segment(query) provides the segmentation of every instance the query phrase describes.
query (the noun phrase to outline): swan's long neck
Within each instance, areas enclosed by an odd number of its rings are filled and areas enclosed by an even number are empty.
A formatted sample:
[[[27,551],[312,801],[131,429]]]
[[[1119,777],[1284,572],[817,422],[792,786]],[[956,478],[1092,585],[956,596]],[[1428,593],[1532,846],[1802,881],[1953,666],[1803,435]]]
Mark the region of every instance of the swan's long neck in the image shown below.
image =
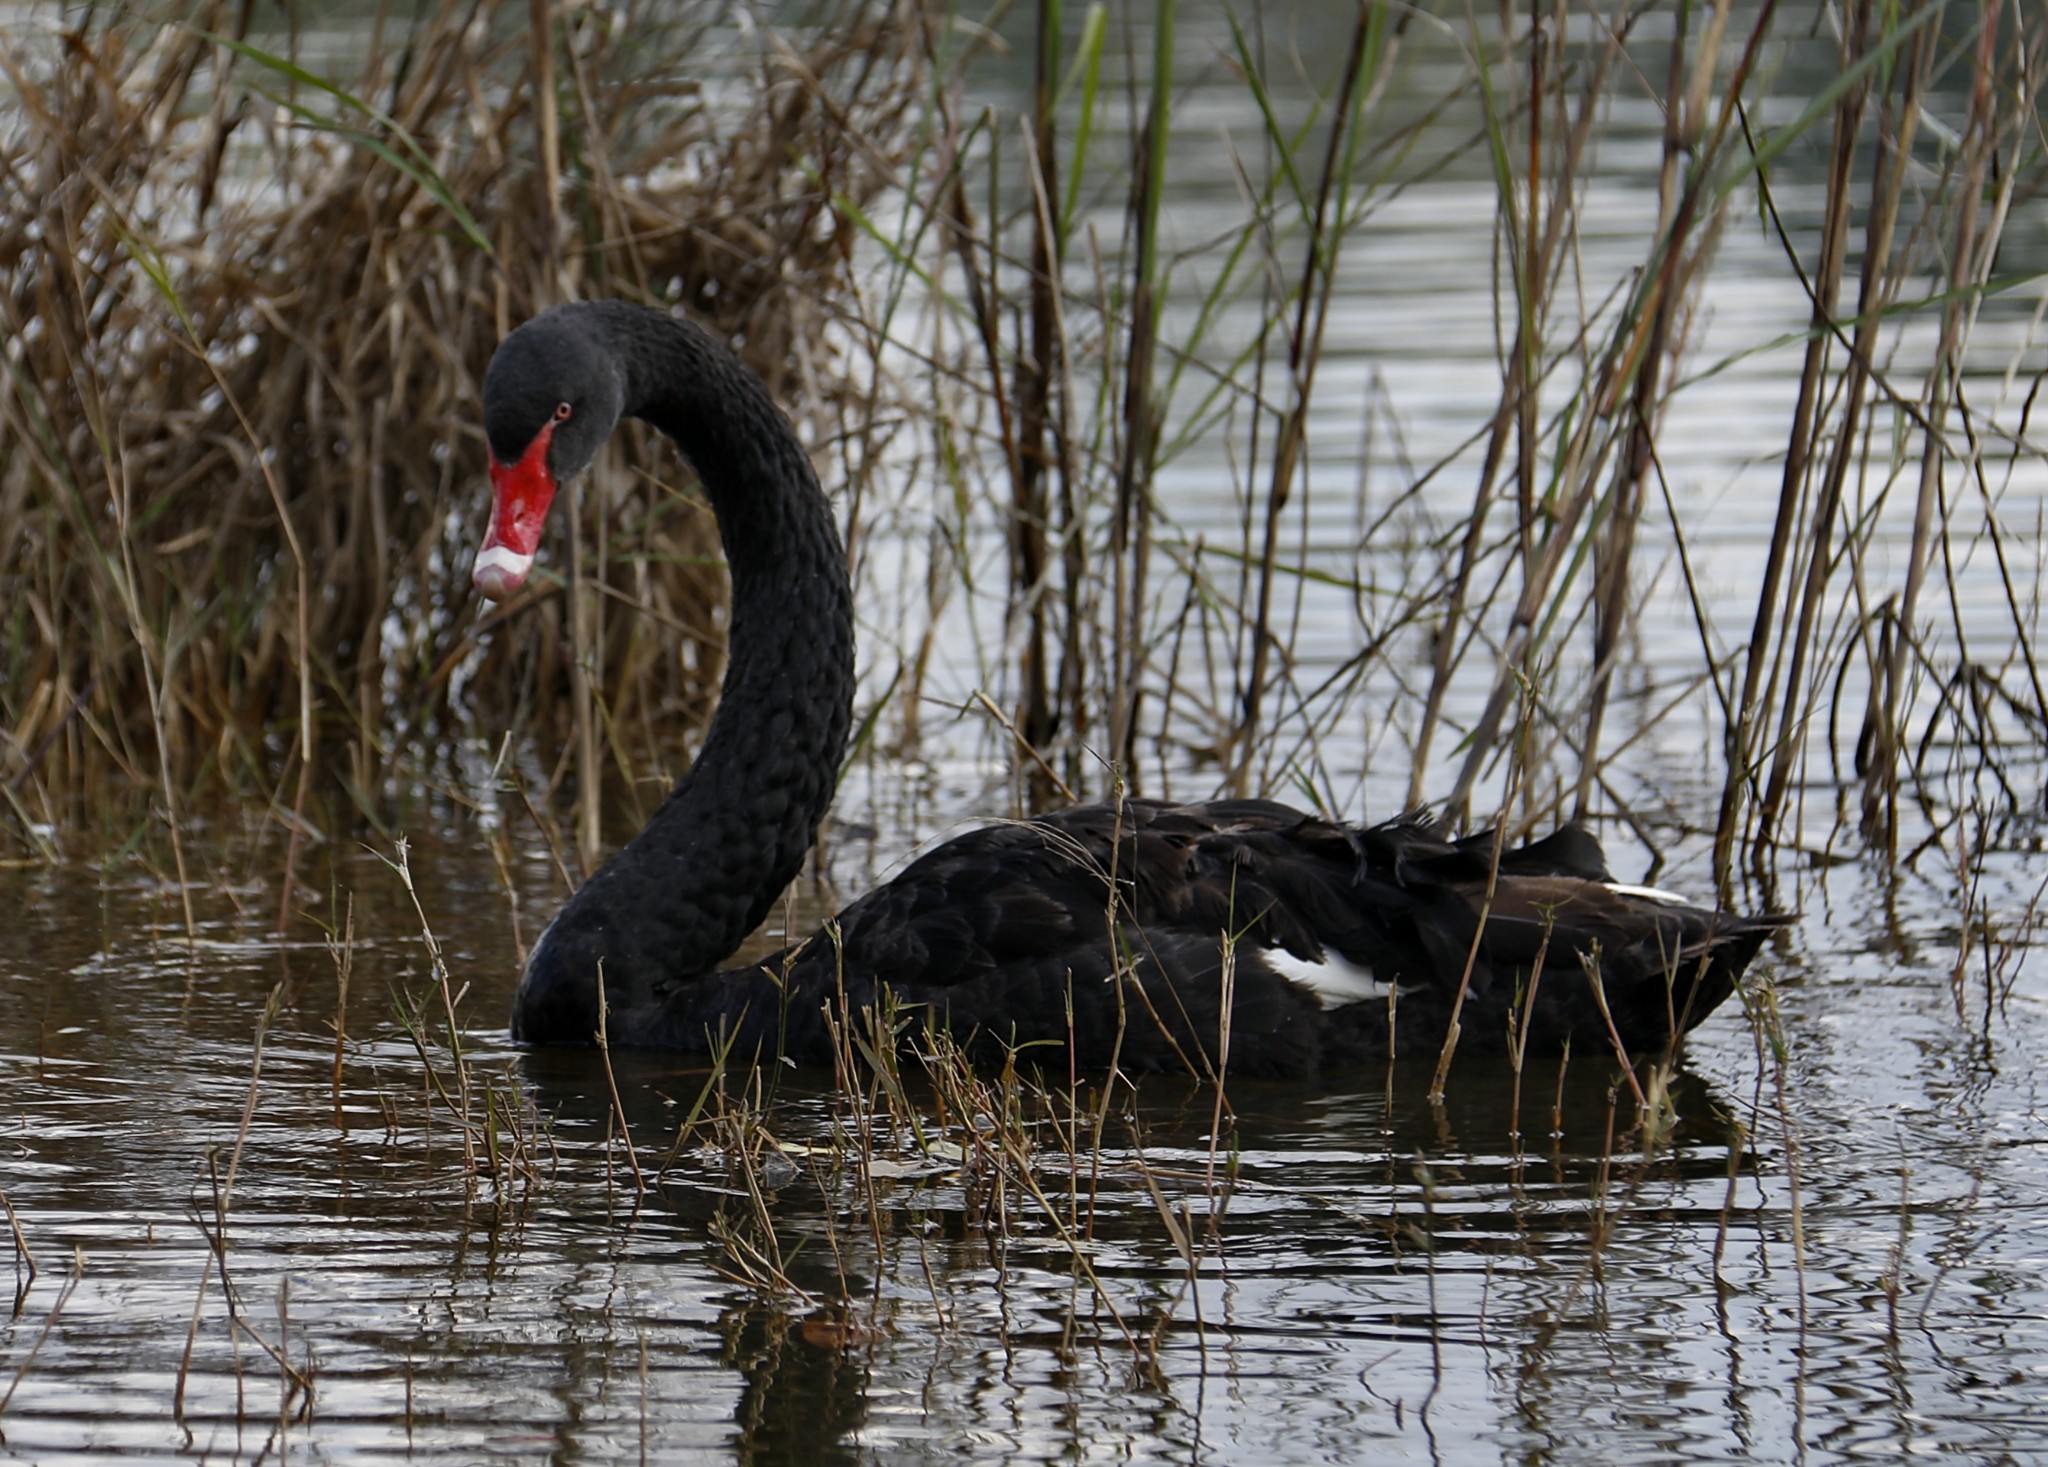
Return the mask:
[[[624,373],[624,411],[666,432],[695,467],[716,514],[732,583],[728,663],[719,706],[695,763],[641,832],[572,898],[533,955],[515,1012],[514,1033],[533,1040],[586,1041],[595,1026],[595,972],[601,966],[613,1011],[637,1008],[668,983],[711,972],[757,926],[802,864],[834,792],[850,722],[854,672],[851,590],[836,524],[804,451],[763,385],[720,344],[687,323],[633,307],[578,307]]]

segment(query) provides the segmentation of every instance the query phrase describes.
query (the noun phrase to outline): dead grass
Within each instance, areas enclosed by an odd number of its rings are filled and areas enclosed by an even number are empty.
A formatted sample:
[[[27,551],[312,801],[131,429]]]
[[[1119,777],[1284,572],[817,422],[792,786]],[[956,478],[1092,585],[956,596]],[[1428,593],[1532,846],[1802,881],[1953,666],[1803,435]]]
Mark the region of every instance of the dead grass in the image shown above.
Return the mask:
[[[556,298],[607,293],[680,303],[736,338],[786,401],[823,405],[843,388],[823,331],[846,288],[846,250],[830,199],[870,196],[899,148],[917,33],[881,5],[842,5],[811,37],[736,33],[717,6],[533,9],[491,1],[314,37],[246,31],[253,11],[217,5],[57,32],[24,24],[0,39],[11,121],[0,126],[0,557],[11,589],[0,688],[0,766],[17,836],[89,828],[125,792],[171,814],[219,794],[268,802],[292,826],[310,820],[305,791],[343,789],[374,824],[466,728],[516,729],[594,762],[598,737],[651,758],[645,740],[697,721],[720,663],[714,535],[667,454],[631,443],[562,565],[603,593],[568,605],[550,584],[530,604],[481,618],[466,577],[483,510],[477,381],[507,327]],[[715,95],[697,58],[716,49],[733,95]]]

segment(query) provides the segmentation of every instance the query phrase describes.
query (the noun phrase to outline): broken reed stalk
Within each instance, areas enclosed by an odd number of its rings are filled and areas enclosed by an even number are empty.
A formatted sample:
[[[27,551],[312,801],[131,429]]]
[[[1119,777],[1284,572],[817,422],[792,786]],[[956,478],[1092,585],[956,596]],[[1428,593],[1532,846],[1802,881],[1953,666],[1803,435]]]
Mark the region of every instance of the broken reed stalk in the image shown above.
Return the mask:
[[[613,1116],[625,1145],[627,1158],[635,1183],[634,1207],[636,1211],[646,1195],[647,1187],[640,1165],[627,1114],[621,1098],[613,1066],[608,1036],[608,1004],[601,965],[597,977],[598,1003],[598,1027],[594,1039],[601,1056]]]
[[[1020,643],[1018,723],[1022,740],[1053,784],[1061,783],[1041,753],[1059,729],[1049,667],[1053,536],[1074,547],[1070,512],[1055,522],[1051,484],[1058,482],[1063,504],[1070,500],[1070,471],[1062,434],[1055,436],[1056,416],[1064,417],[1057,387],[1064,375],[1063,331],[1058,296],[1066,252],[1065,234],[1056,221],[1053,201],[1059,198],[1061,173],[1057,151],[1057,89],[1064,26],[1060,0],[1039,0],[1031,113],[1025,153],[1032,204],[1027,288],[1028,336],[1016,359],[1012,377],[1016,415],[1009,471],[1013,486],[1010,606],[1024,613],[1025,624],[1015,636]],[[1034,800],[1043,802],[1051,793],[1034,777]],[[1069,597],[1080,590],[1069,574]],[[1070,599],[1067,625],[1076,627]]]
[[[347,898],[342,927],[338,936],[330,935],[329,952],[336,971],[336,995],[333,1021],[334,1049],[331,1073],[331,1104],[333,1121],[337,1130],[346,1131],[347,1125],[342,1092],[346,1048],[347,1006],[350,983],[353,973],[355,950],[354,897],[352,891]]]
[[[1504,817],[1493,827],[1486,880],[1473,933],[1466,955],[1427,1095],[1432,1105],[1442,1106],[1449,1074],[1462,1033],[1460,1020],[1483,949],[1498,883],[1501,859],[1506,847],[1508,823]],[[1515,726],[1518,736],[1515,753],[1508,773],[1509,785],[1502,801],[1504,810],[1513,808],[1519,787],[1530,762],[1529,748],[1534,731],[1533,698],[1525,685],[1523,706]],[[1542,958],[1547,954],[1549,937],[1547,931],[1539,945],[1525,1002],[1533,1008],[1536,978],[1540,977]],[[1392,1008],[1399,988],[1389,984],[1389,1033],[1395,1033]],[[1521,1056],[1518,1048],[1513,1061],[1518,1095]]]
[[[6,1390],[0,1393],[0,1417],[4,1414],[39,1353],[53,1331],[64,1309],[83,1277],[84,1267],[84,1253],[80,1250],[74,1253],[73,1268],[64,1281],[29,1346],[8,1382]],[[21,1299],[17,1295],[16,1310],[18,1315]]]
[[[1164,282],[1159,237],[1169,151],[1169,113],[1174,84],[1176,0],[1155,0],[1152,18],[1152,65],[1146,83],[1149,90],[1145,126],[1132,138],[1134,184],[1129,194],[1128,327],[1122,361],[1122,405],[1116,456],[1114,511],[1109,544],[1113,584],[1107,741],[1110,760],[1125,769],[1134,763],[1145,662],[1146,589],[1154,524],[1153,480],[1163,404],[1156,398],[1153,377]]]
[[[32,1251],[29,1246],[18,1215],[4,1190],[0,1190],[0,1209],[5,1211],[14,1250],[14,1257],[17,1280],[11,1315],[18,1318],[27,1295],[33,1287],[39,1271]]]
[[[185,1396],[209,1283],[217,1271],[231,1330],[247,1337],[269,1354],[287,1379],[295,1381],[303,1394],[304,1410],[311,1411],[312,1378],[294,1369],[284,1352],[246,1319],[228,1261],[228,1220],[232,1194],[260,1098],[264,1053],[268,1034],[282,1008],[285,986],[280,982],[272,990],[258,1019],[252,1041],[250,1077],[247,1094],[225,1172],[220,1169],[218,1150],[208,1150],[206,1162],[210,1186],[211,1218],[195,1208],[193,1219],[206,1242],[208,1250],[195,1296],[173,1394],[173,1419],[185,1423]]]
[[[463,1043],[463,1030],[456,1013],[458,996],[439,941],[432,929],[413,879],[409,862],[409,842],[402,836],[396,843],[390,865],[398,875],[414,911],[429,960],[431,976],[441,1004],[448,1050],[453,1062],[456,1090],[455,1119],[462,1138],[465,1173],[473,1177],[477,1172],[476,1133],[470,1067]],[[423,1032],[415,1035],[424,1062],[427,1058]]]

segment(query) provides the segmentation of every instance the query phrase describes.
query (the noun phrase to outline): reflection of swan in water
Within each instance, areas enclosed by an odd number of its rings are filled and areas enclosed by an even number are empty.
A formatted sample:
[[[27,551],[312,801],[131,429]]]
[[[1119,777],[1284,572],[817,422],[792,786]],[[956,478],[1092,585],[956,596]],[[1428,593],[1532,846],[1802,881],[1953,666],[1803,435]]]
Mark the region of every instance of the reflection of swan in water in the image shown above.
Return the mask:
[[[701,1052],[730,1039],[737,1060],[777,1053],[813,1063],[832,1057],[827,1007],[866,1008],[884,993],[981,1052],[1069,1046],[1081,1064],[1143,1070],[1213,1068],[1224,1027],[1233,1073],[1283,1075],[1437,1049],[1456,1014],[1467,1052],[1504,1049],[1514,1013],[1534,1051],[1618,1043],[1631,1052],[1662,1048],[1719,1004],[1780,918],[1745,918],[1613,881],[1594,838],[1575,828],[1499,852],[1488,835],[1450,843],[1410,820],[1358,828],[1261,801],[1083,806],[955,837],[840,914],[828,932],[761,963],[719,970],[799,870],[834,791],[850,720],[854,675],[852,594],[835,522],[801,445],[757,378],[701,330],[653,310],[606,301],[561,307],[524,324],[500,345],[483,384],[495,503],[475,582],[490,597],[516,591],[531,568],[555,485],[585,469],[623,415],[660,427],[695,465],[717,516],[733,584],[729,663],[717,714],[693,767],[643,830],[572,897],[532,950],[513,1006],[513,1036],[530,1044],[589,1044],[598,1029],[601,984],[613,1044]]]
[[[819,1320],[797,1319],[768,1303],[730,1309],[721,1318],[721,1362],[740,1373],[745,1381],[735,1407],[736,1455],[739,1463],[814,1464],[827,1467],[863,1461],[863,1453],[848,1440],[864,1423],[868,1409],[869,1369],[865,1350],[839,1347],[829,1336],[819,1338]]]
[[[1466,1348],[1481,1334],[1543,1371],[1561,1361],[1578,1370],[1614,1343],[1611,1329],[1553,1341],[1546,1333],[1586,1279],[1599,1217],[1621,1221],[1596,1246],[1618,1271],[1684,1264],[1667,1288],[1627,1289],[1627,1309],[1712,1288],[1708,1263],[1735,1144],[1734,1105],[1703,1078],[1678,1070],[1667,1089],[1676,1129],[1644,1160],[1633,1095],[1608,1055],[1529,1063],[1517,1122],[1510,1079],[1491,1063],[1461,1064],[1440,1106],[1423,1101],[1429,1065],[1403,1062],[1358,1090],[1246,1079],[1232,1085],[1231,1196],[1221,1254],[1241,1313],[1206,1316],[1207,1340],[1246,1373],[1298,1365],[1305,1332],[1328,1359],[1427,1359],[1432,1339]],[[1033,1444],[1049,1448],[1071,1430],[1075,1457],[1101,1444],[1131,1366],[1121,1330],[1076,1276],[1033,1205],[1020,1201],[1009,1222],[987,1202],[991,1187],[959,1173],[878,1188],[886,1250],[878,1262],[863,1223],[869,1194],[847,1174],[823,1193],[805,1154],[862,1129],[843,1124],[848,1098],[818,1076],[786,1075],[768,1125],[797,1158],[768,1197],[790,1280],[819,1300],[850,1299],[854,1319],[881,1303],[883,1333],[846,1342],[809,1332],[814,1306],[734,1292],[715,1326],[719,1361],[742,1378],[732,1407],[737,1461],[846,1463],[939,1457],[975,1425],[1001,1432],[1032,1412]],[[1137,1171],[1136,1133],[1169,1205],[1201,1195],[1199,1163],[1214,1114],[1212,1087],[1156,1076],[1117,1102],[1135,1130],[1113,1126],[1092,1191],[1088,1257],[1136,1339],[1152,1340],[1164,1317],[1190,1322],[1180,1255]],[[730,1268],[711,1215],[747,1227],[755,1208],[724,1158],[691,1147],[643,1204],[689,1239],[663,1267],[693,1281]],[[643,1158],[671,1150],[677,1116],[658,1090],[686,1105],[704,1079],[663,1055],[612,1056]],[[587,1051],[538,1051],[521,1057],[542,1105],[595,1139],[611,1102],[600,1057]],[[1582,1401],[1595,1384],[1523,1380],[1540,1421],[1567,1419],[1548,1399]],[[1190,1383],[1169,1371],[1151,1399],[1162,1421],[1200,1408]],[[1048,1147],[1036,1174],[1055,1196],[1071,1175],[1064,1150]],[[958,1141],[971,1119],[922,1108],[932,1138]],[[940,1412],[995,1411],[996,1420],[898,1415],[910,1401]],[[1070,1419],[1035,1411],[1063,1394],[1077,1408]],[[1176,1325],[1159,1336],[1193,1348]]]
[[[1719,1209],[1731,1165],[1747,1172],[1751,1142],[1739,1120],[1744,1108],[1713,1081],[1684,1065],[1636,1066],[1637,1081],[1655,1101],[1647,1118],[1610,1051],[1530,1058],[1517,1091],[1513,1075],[1485,1057],[1456,1062],[1441,1101],[1427,1098],[1433,1061],[1398,1061],[1349,1072],[1337,1089],[1327,1078],[1289,1082],[1240,1078],[1229,1087],[1232,1120],[1224,1142],[1246,1190],[1299,1196],[1306,1205],[1405,1210],[1418,1202],[1417,1161],[1444,1175],[1455,1172],[1464,1204],[1485,1211],[1518,1207],[1517,1186],[1540,1184],[1563,1225],[1597,1188],[1635,1171],[1681,1188],[1704,1186],[1694,1203]],[[670,1162],[647,1203],[696,1232],[744,1192],[730,1155],[697,1149],[708,1136],[698,1131],[688,1151],[675,1153],[678,1106],[688,1107],[706,1080],[703,1064],[681,1069],[670,1056],[622,1051],[611,1056],[621,1102],[651,1182],[655,1156]],[[840,1172],[829,1159],[851,1143],[842,1117],[846,1099],[824,1071],[786,1071],[764,1113],[769,1132],[790,1147],[786,1157],[764,1152],[762,1179],[790,1241],[822,1233],[848,1196],[819,1194],[819,1171],[851,1187],[858,1168]],[[936,1144],[930,1156],[904,1145],[886,1154],[901,1185],[884,1185],[881,1204],[919,1212],[937,1242],[972,1244],[984,1236],[979,1206],[963,1192],[986,1179],[958,1168],[966,1126],[985,1137],[996,1120],[943,1112],[905,1092],[920,1110],[920,1132]],[[1117,1101],[1132,1130],[1104,1135],[1110,1173],[1133,1173],[1132,1139],[1185,1156],[1207,1152],[1215,1092],[1196,1081],[1160,1075]],[[542,1049],[521,1055],[520,1066],[539,1108],[556,1117],[558,1137],[610,1135],[613,1103],[602,1058],[588,1051]],[[799,1249],[792,1279],[818,1299],[840,1298],[844,1286],[822,1256]],[[1065,1117],[1065,1098],[1026,1083],[1016,1098],[1027,1120]],[[1139,1239],[1156,1238],[1155,1219],[1147,1202],[1128,1218],[1104,1206],[1101,1225]],[[1050,1165],[1064,1176],[1067,1156],[1059,1150]]]

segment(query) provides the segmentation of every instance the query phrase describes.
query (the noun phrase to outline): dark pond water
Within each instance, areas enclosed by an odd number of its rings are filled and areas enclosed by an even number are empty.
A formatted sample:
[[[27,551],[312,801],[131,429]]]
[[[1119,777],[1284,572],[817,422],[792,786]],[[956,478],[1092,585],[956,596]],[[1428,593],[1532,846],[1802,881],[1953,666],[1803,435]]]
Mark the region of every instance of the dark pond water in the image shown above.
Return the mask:
[[[1398,1067],[1308,1089],[1233,1083],[1227,1100],[1177,1084],[1023,1099],[999,1124],[919,1090],[904,1109],[846,1098],[828,1074],[776,1073],[754,1097],[655,1058],[522,1055],[503,1034],[516,965],[511,887],[528,937],[561,894],[539,842],[515,828],[502,873],[476,825],[434,810],[409,821],[423,909],[454,976],[468,1099],[416,914],[384,856],[338,842],[314,856],[312,911],[355,935],[344,959],[305,922],[273,938],[282,851],[237,829],[192,830],[197,941],[172,886],[138,859],[0,869],[0,1163],[18,1291],[0,1326],[0,1462],[75,1464],[148,1455],[211,1461],[905,1462],[909,1461],[1352,1462],[2048,1461],[2048,990],[2032,952],[2042,878],[2040,749],[2005,749],[2002,789],[1966,757],[1943,760],[1906,813],[1902,861],[1864,854],[1819,748],[1790,835],[1822,861],[1786,861],[1777,901],[1806,915],[1759,965],[1759,1014],[1731,1005],[1697,1031],[1648,1134],[1629,1083],[1598,1057],[1510,1076],[1467,1064],[1432,1105],[1426,1075]],[[1357,529],[1426,462],[1455,465],[1398,528],[1426,540],[1469,504],[1471,435],[1498,401],[1493,196],[1476,156],[1391,198],[1356,239],[1312,431],[1325,492],[1289,554],[1304,568],[1292,648],[1304,687],[1355,651],[1377,586],[1400,586],[1399,546],[1360,547]],[[1700,381],[1677,400],[1659,442],[1675,503],[1687,513],[1697,609],[1666,545],[1651,544],[1614,779],[1650,817],[1666,883],[1699,882],[1720,779],[1714,700],[1694,683],[1704,619],[1716,656],[1746,637],[1774,501],[1806,305],[1774,239],[1730,228],[1697,322]],[[983,726],[928,717],[920,759],[855,769],[828,867],[849,894],[964,817],[1005,804]],[[1407,788],[1398,728],[1422,674],[1391,654],[1273,785],[1304,777],[1344,811],[1386,815]],[[1585,278],[1624,277],[1653,222],[1654,118],[1625,101],[1583,202]],[[2041,364],[2028,301],[1988,301],[1968,369],[1985,413],[2014,416]],[[1176,457],[1160,495],[1189,539],[1236,524],[1244,471],[1222,439]],[[982,683],[1001,609],[964,592],[940,610],[929,707],[962,706]],[[1950,605],[1987,664],[2010,660],[2015,632],[1985,542],[1959,534]],[[1249,99],[1216,62],[1228,33],[1192,25],[1182,38],[1196,75],[1175,125],[1256,130]],[[863,589],[871,679],[921,631],[923,575],[883,573]],[[1208,237],[1237,205],[1227,156],[1190,146],[1173,217],[1187,240]],[[1892,585],[1912,509],[1905,493],[1870,503],[1870,583]],[[2047,475],[2024,455],[1991,478],[2011,524],[2036,525]],[[924,552],[934,511],[911,487],[878,532],[907,558]],[[1812,220],[1816,160],[1792,154],[1774,187],[1793,224]],[[2019,538],[2024,631],[2038,637],[2039,539]],[[2031,203],[2006,268],[2040,271],[2042,213]],[[1214,775],[1163,759],[1154,782],[1205,793]],[[1001,588],[1001,540],[981,535],[974,585]],[[1620,825],[1605,829],[1627,877],[1652,860]],[[1363,431],[1373,412],[1400,426],[1399,453]],[[1454,719],[1478,706],[1484,680],[1455,690]],[[1929,347],[1909,323],[1894,360]],[[1791,64],[1788,98],[1820,73]]]
[[[1236,1084],[1218,1150],[1213,1094],[1165,1081],[1103,1105],[1099,1169],[1062,1141],[1063,1104],[1021,1106],[1028,1167],[996,1165],[994,1133],[921,1096],[922,1146],[886,1114],[841,1099],[827,1074],[775,1076],[762,1125],[678,1134],[707,1077],[648,1056],[620,1056],[615,1076],[647,1190],[636,1189],[601,1066],[585,1055],[518,1055],[501,1044],[511,956],[503,884],[469,844],[424,842],[410,853],[430,919],[460,982],[474,1117],[494,1108],[498,1153],[467,1159],[438,1002],[425,1004],[425,1060],[393,1012],[434,998],[421,936],[393,872],[369,854],[342,859],[331,881],[356,904],[346,1048],[336,1087],[336,961],[316,944],[277,945],[258,888],[203,895],[198,945],[187,944],[175,894],[132,871],[9,870],[0,885],[12,921],[0,941],[0,1179],[39,1272],[0,1337],[12,1386],[0,1460],[73,1463],[147,1453],[215,1460],[905,1461],[909,1459],[1257,1461],[1830,1460],[1934,1452],[1968,1461],[2030,1461],[2048,1433],[2048,1144],[2037,1077],[2041,996],[2022,979],[1987,1009],[1975,967],[1953,999],[1954,933],[1926,920],[1887,926],[1882,891],[1853,873],[1777,968],[1782,1064],[1738,1011],[1708,1021],[1670,1087],[1671,1129],[1646,1139],[1610,1061],[1531,1066],[1518,1097],[1496,1070],[1462,1066],[1437,1107],[1421,1071],[1368,1072],[1319,1089]],[[753,1286],[770,1258],[788,1286]]]

